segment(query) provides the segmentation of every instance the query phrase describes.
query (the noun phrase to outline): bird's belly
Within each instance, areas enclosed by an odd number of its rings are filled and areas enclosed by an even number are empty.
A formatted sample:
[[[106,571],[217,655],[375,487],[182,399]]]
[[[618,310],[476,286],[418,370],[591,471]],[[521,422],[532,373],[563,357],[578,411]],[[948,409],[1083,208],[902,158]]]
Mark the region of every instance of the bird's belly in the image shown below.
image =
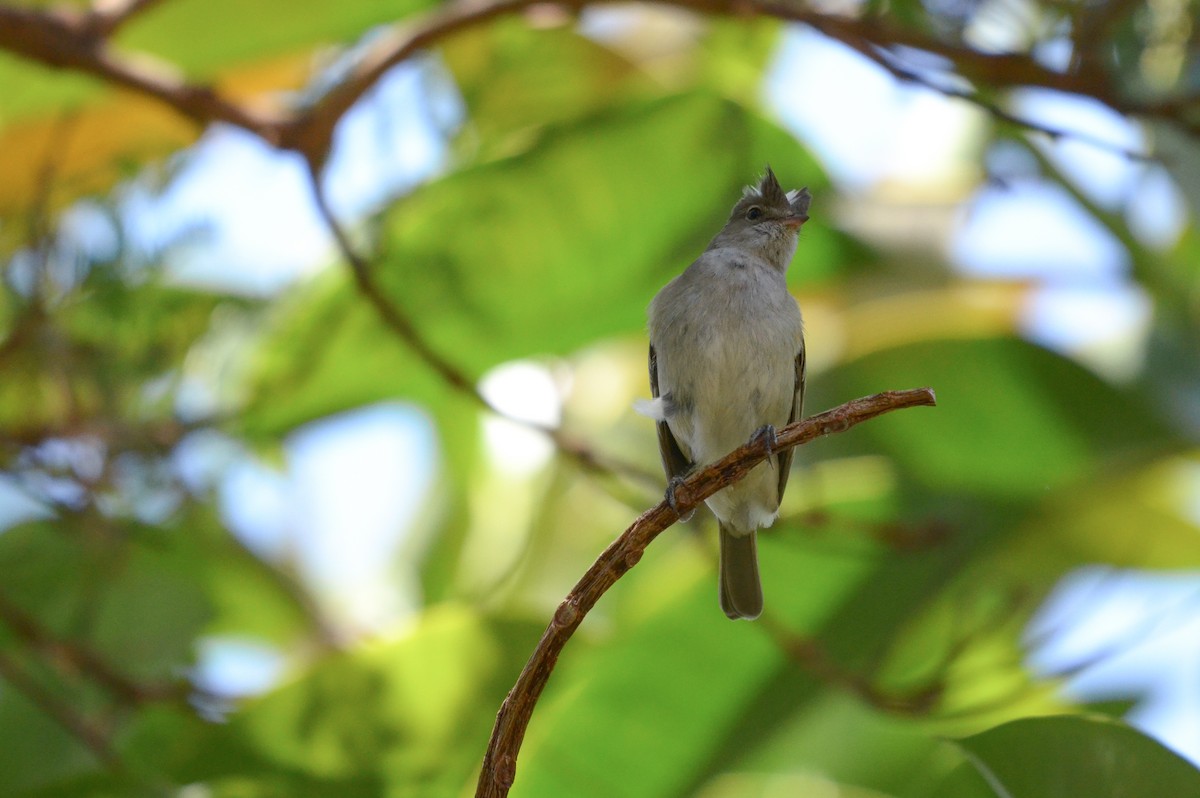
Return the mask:
[[[711,462],[746,442],[761,427],[768,424],[779,427],[787,424],[793,403],[795,384],[795,354],[769,355],[770,351],[788,352],[787,346],[756,347],[753,341],[713,341],[705,353],[703,375],[693,387],[691,437],[694,458],[699,462]]]

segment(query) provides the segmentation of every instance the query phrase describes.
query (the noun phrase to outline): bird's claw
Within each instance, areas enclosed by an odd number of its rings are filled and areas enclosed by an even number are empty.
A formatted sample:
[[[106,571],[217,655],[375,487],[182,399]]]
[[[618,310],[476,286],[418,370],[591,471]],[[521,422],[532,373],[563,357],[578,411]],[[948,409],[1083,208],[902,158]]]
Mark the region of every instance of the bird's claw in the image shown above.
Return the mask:
[[[680,511],[676,498],[675,493],[676,488],[684,482],[683,478],[677,476],[671,478],[668,483],[665,494],[665,500],[678,517],[680,521],[686,523],[694,516],[695,508],[686,511],[686,513]]]
[[[768,424],[759,428],[751,437],[750,443],[762,445],[765,449],[768,455],[774,454],[777,446],[777,435],[774,425]]]

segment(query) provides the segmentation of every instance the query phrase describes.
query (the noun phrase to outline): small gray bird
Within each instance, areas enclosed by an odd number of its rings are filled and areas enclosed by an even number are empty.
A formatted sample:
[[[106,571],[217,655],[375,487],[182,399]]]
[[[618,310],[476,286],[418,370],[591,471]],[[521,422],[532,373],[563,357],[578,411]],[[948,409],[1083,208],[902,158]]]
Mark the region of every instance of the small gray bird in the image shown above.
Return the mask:
[[[812,198],[807,188],[785,193],[769,166],[757,187],[747,187],[724,226],[696,261],[657,294],[649,306],[649,373],[653,401],[641,403],[638,410],[656,420],[661,455],[668,482],[667,497],[674,507],[674,487],[694,466],[714,462],[754,437],[773,447],[776,428],[800,418],[805,386],[805,351],[800,310],[784,279]],[[755,619],[761,613],[763,602],[756,552],[756,530],[774,523],[787,481],[792,457],[791,449],[768,458],[738,483],[716,493],[706,501],[720,526],[720,605],[729,618]]]

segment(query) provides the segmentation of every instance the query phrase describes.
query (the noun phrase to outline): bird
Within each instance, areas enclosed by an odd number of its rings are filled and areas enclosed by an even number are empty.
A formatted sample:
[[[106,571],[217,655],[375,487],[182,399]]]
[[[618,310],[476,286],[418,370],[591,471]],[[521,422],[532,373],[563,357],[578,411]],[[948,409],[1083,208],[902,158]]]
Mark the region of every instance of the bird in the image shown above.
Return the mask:
[[[786,273],[798,246],[800,227],[807,221],[811,195],[807,188],[785,192],[768,164],[758,184],[746,187],[723,226],[700,256],[656,294],[648,307],[650,401],[639,401],[638,410],[655,420],[661,459],[668,482],[666,498],[674,509],[674,489],[693,468],[714,462],[749,440],[762,441],[773,453],[738,482],[719,491],[705,501],[719,523],[719,602],[728,618],[753,620],[762,613],[763,599],[757,554],[757,531],[774,523],[789,476],[793,450],[774,452],[776,428],[801,418],[805,388],[805,347],[801,309],[786,287]]]

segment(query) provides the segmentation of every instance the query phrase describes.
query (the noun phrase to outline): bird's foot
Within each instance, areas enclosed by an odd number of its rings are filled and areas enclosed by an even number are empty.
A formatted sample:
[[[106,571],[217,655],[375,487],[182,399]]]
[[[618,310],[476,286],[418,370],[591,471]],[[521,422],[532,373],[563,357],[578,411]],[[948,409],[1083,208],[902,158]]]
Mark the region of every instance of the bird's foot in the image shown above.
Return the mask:
[[[691,519],[695,511],[695,507],[685,512],[681,512],[675,495],[676,488],[685,482],[682,477],[671,477],[668,483],[665,494],[665,500],[678,517],[680,521],[686,523]]]
[[[774,425],[768,424],[759,428],[752,436],[749,443],[762,445],[768,455],[774,454],[777,444],[777,435]]]

